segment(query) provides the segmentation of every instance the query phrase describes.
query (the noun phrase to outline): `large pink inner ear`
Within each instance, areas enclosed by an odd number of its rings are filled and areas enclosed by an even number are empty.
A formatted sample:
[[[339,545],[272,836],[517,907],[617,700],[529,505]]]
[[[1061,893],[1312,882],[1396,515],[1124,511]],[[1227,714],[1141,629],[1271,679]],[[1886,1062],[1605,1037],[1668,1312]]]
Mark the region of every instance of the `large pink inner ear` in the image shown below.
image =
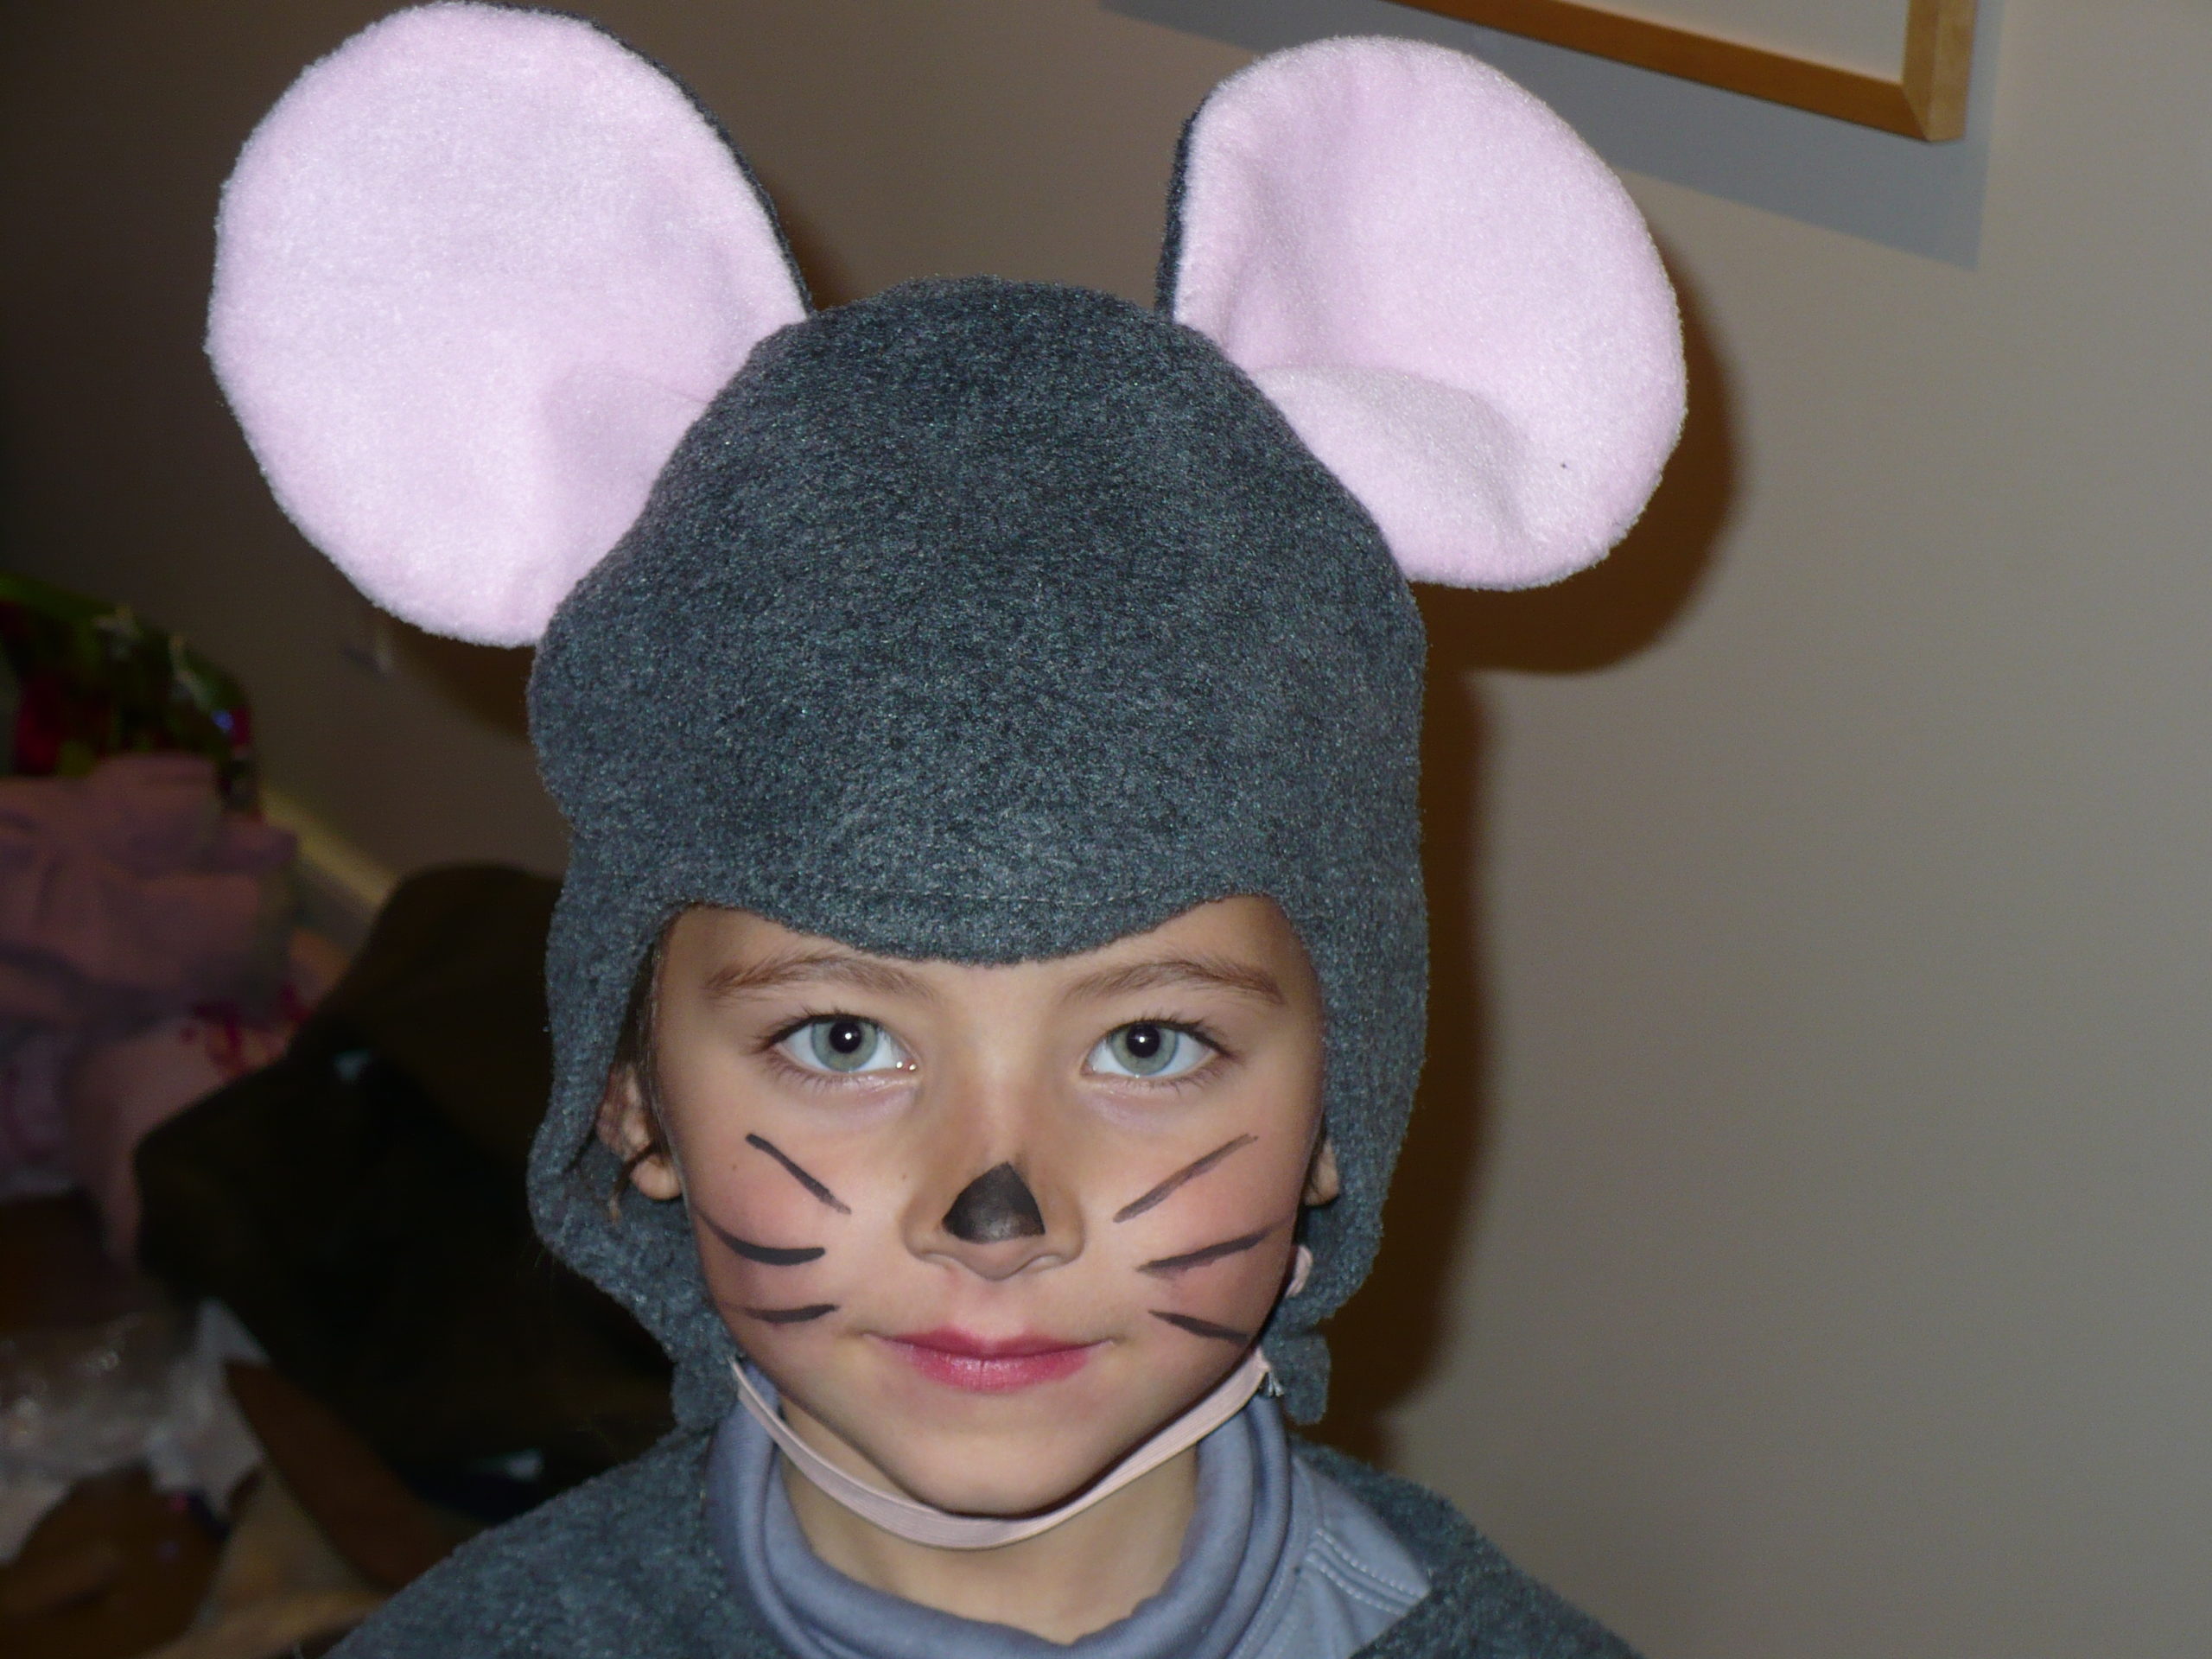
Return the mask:
[[[486,5],[449,3],[400,13],[365,30],[305,73],[253,133],[223,194],[207,350],[277,499],[301,529],[381,606],[432,631],[490,644],[532,642],[560,600],[631,524],[675,443],[764,336],[804,316],[805,304],[769,213],[732,149],[674,83],[607,35],[571,17]]]
[[[1641,512],[1681,428],[1684,392],[1679,323],[1671,289],[1640,215],[1613,175],[1548,107],[1489,67],[1450,50],[1400,41],[1341,38],[1267,57],[1220,86],[1192,124],[1180,184],[1173,314],[1215,340],[1277,404],[1304,441],[1369,509],[1408,576],[1465,586],[1514,588],[1556,580],[1601,558]]]

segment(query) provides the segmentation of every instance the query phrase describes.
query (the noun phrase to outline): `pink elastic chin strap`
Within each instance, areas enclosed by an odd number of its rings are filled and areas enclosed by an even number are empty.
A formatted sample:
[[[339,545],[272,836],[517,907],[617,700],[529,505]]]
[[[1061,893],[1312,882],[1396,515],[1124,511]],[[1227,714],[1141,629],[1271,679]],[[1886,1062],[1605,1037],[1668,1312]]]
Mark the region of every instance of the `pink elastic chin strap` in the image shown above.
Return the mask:
[[[938,1548],[968,1550],[995,1548],[1038,1535],[1082,1512],[1181,1453],[1240,1412],[1270,1375],[1267,1362],[1256,1346],[1229,1376],[1182,1415],[1168,1424],[1076,1497],[1046,1513],[1017,1518],[956,1514],[880,1490],[835,1465],[792,1433],[739,1364],[733,1363],[743,1405],[791,1463],[816,1488],[847,1510],[886,1532],[912,1542]]]
[[[1052,1510],[1019,1519],[956,1514],[880,1490],[836,1466],[793,1433],[737,1361],[732,1363],[742,1404],[791,1462],[816,1488],[855,1516],[898,1537],[932,1548],[968,1550],[997,1548],[1039,1535],[1084,1511],[1173,1459],[1236,1416],[1272,1376],[1267,1360],[1256,1344],[1232,1372],[1190,1408],[1164,1427],[1077,1496]],[[1291,1288],[1294,1294],[1310,1272],[1311,1253],[1300,1245]]]

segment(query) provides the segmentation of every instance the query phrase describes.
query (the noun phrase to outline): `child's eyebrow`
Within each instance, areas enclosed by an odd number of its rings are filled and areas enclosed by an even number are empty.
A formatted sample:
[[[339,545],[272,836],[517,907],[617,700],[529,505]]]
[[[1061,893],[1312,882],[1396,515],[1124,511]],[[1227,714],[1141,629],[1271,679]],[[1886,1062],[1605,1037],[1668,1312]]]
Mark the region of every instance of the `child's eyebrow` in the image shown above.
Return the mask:
[[[1275,979],[1259,966],[1217,957],[1191,957],[1166,958],[1138,963],[1084,976],[1068,988],[1070,997],[1104,997],[1134,991],[1167,988],[1191,988],[1222,989],[1241,994],[1276,1007],[1286,1006],[1287,999]]]
[[[716,1001],[796,983],[824,981],[842,982],[884,995],[934,998],[934,994],[923,980],[892,964],[839,951],[825,950],[777,954],[756,962],[728,963],[708,976],[703,991],[709,1001]]]

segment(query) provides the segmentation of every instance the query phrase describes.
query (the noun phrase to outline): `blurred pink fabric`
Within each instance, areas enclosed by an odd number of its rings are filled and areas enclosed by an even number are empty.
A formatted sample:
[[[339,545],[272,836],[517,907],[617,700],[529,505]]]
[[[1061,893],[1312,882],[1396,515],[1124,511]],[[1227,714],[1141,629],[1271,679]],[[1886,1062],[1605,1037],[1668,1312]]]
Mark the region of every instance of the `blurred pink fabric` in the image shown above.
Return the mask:
[[[166,753],[111,757],[85,779],[0,779],[0,1198],[86,1185],[102,1210],[112,1245],[126,1254],[137,1224],[130,1155],[144,1132],[213,1088],[276,1057],[306,1009],[335,976],[329,948],[312,940],[292,945],[286,869],[296,849],[291,834],[221,808],[211,765],[197,756]]]
[[[281,895],[270,880],[290,861],[295,844],[289,833],[221,810],[210,763],[197,756],[164,753],[111,757],[85,779],[0,779],[0,1019],[57,1025],[156,1014],[234,991],[256,966],[273,967]]]
[[[808,312],[767,208],[712,121],[665,75],[582,19],[519,8],[442,4],[402,10],[372,25],[306,71],[253,131],[222,194],[207,349],[276,499],[304,534],[383,607],[435,632],[494,645],[534,643],[559,601],[629,528],[676,444],[762,340]]]

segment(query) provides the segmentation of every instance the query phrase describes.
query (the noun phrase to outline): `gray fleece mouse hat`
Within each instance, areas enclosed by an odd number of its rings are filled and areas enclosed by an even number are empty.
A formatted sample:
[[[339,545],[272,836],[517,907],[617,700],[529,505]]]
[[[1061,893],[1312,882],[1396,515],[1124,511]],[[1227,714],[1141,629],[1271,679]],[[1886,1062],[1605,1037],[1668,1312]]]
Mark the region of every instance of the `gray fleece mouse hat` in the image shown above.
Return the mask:
[[[715,122],[661,71],[584,22],[540,11],[448,3],[389,16],[308,70],[254,132],[224,193],[208,350],[278,501],[378,604],[430,631],[493,645],[536,643],[531,732],[574,843],[547,963],[557,1075],[530,1177],[537,1225],[557,1253],[630,1306],[678,1362],[678,1417],[701,1422],[728,1409],[729,1335],[705,1299],[683,1216],[631,1195],[609,1216],[618,1174],[592,1128],[633,980],[659,928],[687,905],[736,906],[875,953],[993,963],[1084,951],[1228,894],[1270,895],[1307,947],[1325,996],[1325,1113],[1344,1191],[1306,1224],[1316,1266],[1263,1338],[1296,1417],[1321,1414],[1327,1357],[1315,1330],[1366,1275],[1423,1048],[1426,937],[1415,804],[1424,641],[1406,578],[1505,588],[1551,582],[1600,558],[1640,513],[1680,426],[1683,375],[1673,296],[1638,213],[1611,173],[1546,106],[1473,59],[1400,40],[1334,39],[1262,59],[1213,92],[1184,134],[1155,310],[1077,288],[978,278],[912,283],[843,308],[810,311],[766,200]]]

